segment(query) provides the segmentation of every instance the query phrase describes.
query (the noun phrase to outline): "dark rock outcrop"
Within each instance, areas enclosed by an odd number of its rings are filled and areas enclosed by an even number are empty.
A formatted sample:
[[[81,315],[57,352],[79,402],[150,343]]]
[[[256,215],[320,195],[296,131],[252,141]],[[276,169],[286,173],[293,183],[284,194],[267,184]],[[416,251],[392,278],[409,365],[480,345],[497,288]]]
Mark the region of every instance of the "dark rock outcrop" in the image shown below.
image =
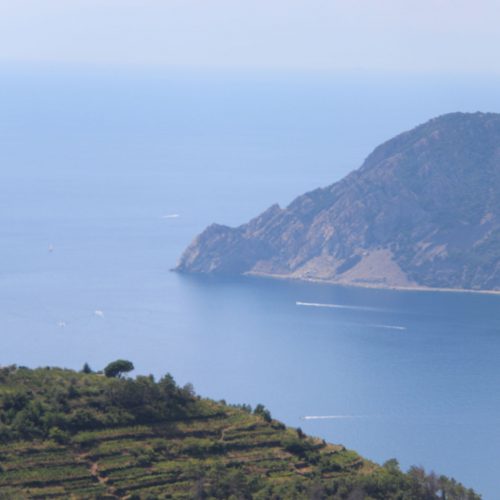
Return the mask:
[[[451,288],[462,289],[500,290],[500,114],[468,113],[453,113],[436,118],[377,147],[360,168],[333,185],[304,194],[283,210],[276,204],[248,223],[235,228],[212,224],[185,250],[176,270],[195,273],[256,274],[371,286]]]

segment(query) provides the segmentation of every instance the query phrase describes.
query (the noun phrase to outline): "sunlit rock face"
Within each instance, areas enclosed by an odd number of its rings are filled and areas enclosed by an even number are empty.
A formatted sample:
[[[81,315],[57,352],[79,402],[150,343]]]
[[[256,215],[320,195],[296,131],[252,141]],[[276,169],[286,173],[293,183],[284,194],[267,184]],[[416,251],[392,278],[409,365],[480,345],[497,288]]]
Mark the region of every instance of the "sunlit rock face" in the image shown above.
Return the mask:
[[[390,287],[419,287],[500,290],[500,114],[470,113],[454,113],[439,117],[399,135],[376,148],[368,157],[360,168],[336,183],[300,196],[284,209],[274,205],[248,223],[235,228],[213,224],[197,237],[183,254],[176,269],[182,272],[232,274],[251,274],[314,280],[355,285]]]

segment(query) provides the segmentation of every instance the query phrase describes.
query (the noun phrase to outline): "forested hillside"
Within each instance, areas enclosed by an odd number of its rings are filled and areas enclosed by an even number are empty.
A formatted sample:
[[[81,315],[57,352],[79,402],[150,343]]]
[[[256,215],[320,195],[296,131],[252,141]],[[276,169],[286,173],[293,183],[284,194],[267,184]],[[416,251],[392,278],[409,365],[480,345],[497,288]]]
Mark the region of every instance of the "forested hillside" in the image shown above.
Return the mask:
[[[13,366],[0,368],[0,498],[108,498],[161,499],[165,498],[234,499],[326,498],[339,499],[478,499],[478,495],[447,478],[425,473],[421,468],[413,468],[406,473],[401,472],[395,460],[379,466],[340,446],[305,436],[300,429],[292,429],[273,419],[267,409],[259,404],[253,411],[247,406],[233,406],[195,396],[191,386],[180,388],[169,374],[157,381],[151,376],[139,376],[134,379],[123,376],[134,367],[130,362],[119,361],[108,365],[103,373],[93,373],[87,365],[79,372],[57,368],[31,369]]]

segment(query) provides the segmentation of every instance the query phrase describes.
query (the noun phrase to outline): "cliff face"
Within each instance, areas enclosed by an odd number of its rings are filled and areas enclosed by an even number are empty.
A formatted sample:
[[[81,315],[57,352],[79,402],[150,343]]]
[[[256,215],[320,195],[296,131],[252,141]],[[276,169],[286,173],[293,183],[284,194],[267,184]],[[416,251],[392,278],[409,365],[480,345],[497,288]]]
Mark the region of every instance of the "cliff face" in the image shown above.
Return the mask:
[[[235,228],[212,224],[186,249],[176,269],[191,273],[260,274],[360,285],[410,287],[416,286],[467,289],[500,290],[500,114],[470,114],[454,113],[439,117],[400,135],[377,147],[360,168],[333,185],[304,194],[283,209],[275,205],[248,223]]]

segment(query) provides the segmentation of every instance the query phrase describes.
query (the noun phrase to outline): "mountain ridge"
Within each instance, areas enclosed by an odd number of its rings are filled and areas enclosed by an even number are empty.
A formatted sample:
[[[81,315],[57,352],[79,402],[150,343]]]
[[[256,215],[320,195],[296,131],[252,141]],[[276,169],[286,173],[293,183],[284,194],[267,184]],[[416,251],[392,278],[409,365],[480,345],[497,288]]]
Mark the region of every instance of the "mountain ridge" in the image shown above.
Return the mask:
[[[376,147],[359,168],[334,184],[308,192],[296,198],[284,209],[275,204],[247,223],[235,228],[213,224],[198,236],[183,254],[175,270],[183,272],[218,274],[245,274],[326,282],[347,285],[393,288],[470,290],[499,292],[500,286],[500,115],[492,113],[451,113],[436,118],[398,135]]]

